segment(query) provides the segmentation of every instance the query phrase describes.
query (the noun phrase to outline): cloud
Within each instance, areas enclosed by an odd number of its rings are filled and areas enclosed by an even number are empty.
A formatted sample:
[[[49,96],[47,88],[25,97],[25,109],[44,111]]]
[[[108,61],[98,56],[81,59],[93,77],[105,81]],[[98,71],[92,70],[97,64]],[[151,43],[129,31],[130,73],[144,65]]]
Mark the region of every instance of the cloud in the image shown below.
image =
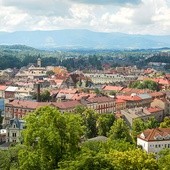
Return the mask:
[[[30,30],[48,30],[76,28],[79,29],[89,29],[95,31],[113,32],[117,32],[147,34],[170,34],[170,3],[166,0],[102,0],[37,0],[0,0],[0,31],[7,31]]]
[[[121,5],[132,4],[136,4],[134,5],[141,3],[141,0],[70,0],[74,2],[82,3],[87,4],[85,3],[89,4],[104,5],[110,4],[117,5]]]
[[[13,7],[17,9],[22,10],[32,15],[32,14],[37,15],[43,15],[50,16],[55,15],[60,16],[64,16],[68,15],[68,9],[70,5],[70,3],[66,0],[62,0],[62,2],[59,0],[0,0],[0,4],[3,6],[9,7]]]

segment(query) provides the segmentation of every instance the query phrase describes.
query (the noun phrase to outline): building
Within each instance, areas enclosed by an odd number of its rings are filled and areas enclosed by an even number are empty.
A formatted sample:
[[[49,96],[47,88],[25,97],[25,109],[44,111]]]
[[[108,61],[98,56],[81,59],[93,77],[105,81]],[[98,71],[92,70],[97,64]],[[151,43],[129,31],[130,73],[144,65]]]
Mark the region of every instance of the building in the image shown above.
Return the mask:
[[[170,101],[166,98],[161,98],[163,99],[156,98],[156,100],[155,98],[151,104],[152,107],[158,107],[163,109],[165,114],[166,115],[168,115],[166,116],[170,115]]]
[[[37,79],[41,79],[47,77],[46,71],[47,73],[47,71],[45,67],[41,67],[41,61],[40,57],[37,61],[37,62],[36,66],[32,64],[32,66],[31,64],[28,68],[24,68],[20,69],[20,70],[15,76],[16,79],[19,80],[25,80],[32,79],[30,80]]]
[[[149,119],[149,118],[153,117],[159,122],[163,121],[164,117],[164,110],[160,108],[155,108],[157,107],[153,108],[151,107],[149,108],[137,107],[135,108],[128,109],[122,110],[120,111],[123,116],[123,118],[127,123],[130,126],[132,126],[133,122],[135,119],[140,118],[144,120],[144,121]]]
[[[5,91],[7,88],[7,86],[1,85],[0,86],[0,98],[5,98]]]
[[[121,99],[116,99],[116,112],[120,112],[118,111],[126,109],[126,101]]]
[[[99,113],[113,113],[117,110],[114,109],[116,109],[115,105],[116,107],[116,102],[114,98],[112,98],[104,96],[97,96],[99,97],[90,98],[86,99],[84,105],[86,105],[88,108],[96,110]]]
[[[130,75],[126,76],[118,74],[102,74],[96,73],[94,74],[90,73],[86,73],[85,76],[89,77],[95,85],[96,84],[102,84],[109,83],[124,82],[129,82],[133,81],[137,79],[137,77],[132,75],[132,76]]]
[[[0,144],[4,143],[5,141],[6,143],[6,129],[1,129],[0,132]]]
[[[160,151],[165,148],[170,148],[170,128],[157,128],[155,129],[148,129],[144,131],[140,134],[137,137],[137,145],[143,147],[141,148],[147,152],[147,153],[151,153],[151,152],[156,154]]]
[[[8,86],[5,91],[5,99],[14,98],[15,98],[15,94],[18,89],[18,87],[10,86]]]
[[[110,92],[114,91],[115,92],[119,92],[124,88],[120,86],[104,86],[102,89],[104,93],[109,95],[110,93]]]
[[[7,126],[6,131],[6,142],[21,142],[21,132],[24,128],[25,121],[24,120],[20,120],[16,118],[10,120],[10,124]]]

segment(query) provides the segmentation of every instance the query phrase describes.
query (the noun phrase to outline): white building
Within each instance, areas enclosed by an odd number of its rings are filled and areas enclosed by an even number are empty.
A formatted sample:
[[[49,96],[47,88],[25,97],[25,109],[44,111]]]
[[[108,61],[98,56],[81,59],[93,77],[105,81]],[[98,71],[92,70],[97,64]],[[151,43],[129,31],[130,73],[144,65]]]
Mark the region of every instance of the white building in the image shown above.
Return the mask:
[[[6,142],[21,142],[21,133],[24,128],[25,121],[24,120],[20,120],[16,118],[10,120],[10,124],[7,126],[6,131]]]
[[[94,84],[99,84],[97,83],[102,84],[108,83],[121,82],[128,82],[133,81],[137,79],[137,77],[132,75],[126,76],[118,74],[100,74],[94,73],[96,74],[89,73],[91,74],[87,73],[83,75],[85,75],[85,76],[90,78]]]
[[[151,152],[156,154],[160,151],[165,148],[170,148],[170,128],[157,128],[155,129],[148,129],[144,131],[139,135],[138,134],[137,141],[137,145],[141,146],[143,149],[144,150],[149,153]]]

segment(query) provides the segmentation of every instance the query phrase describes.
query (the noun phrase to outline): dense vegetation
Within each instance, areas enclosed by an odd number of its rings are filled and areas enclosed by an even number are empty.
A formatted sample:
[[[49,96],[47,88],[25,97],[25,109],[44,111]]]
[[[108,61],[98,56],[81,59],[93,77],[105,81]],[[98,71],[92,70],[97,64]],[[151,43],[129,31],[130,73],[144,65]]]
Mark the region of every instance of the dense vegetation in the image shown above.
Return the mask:
[[[149,89],[155,91],[159,91],[159,87],[158,83],[155,82],[151,80],[145,80],[143,81],[136,81],[130,84],[129,87],[132,88],[145,89]]]
[[[0,65],[0,69],[12,68],[17,67],[15,68],[19,68],[23,66],[27,66],[30,63],[36,63],[37,58],[41,57],[42,61],[42,65],[44,66],[53,65],[57,66],[59,65],[67,67],[67,69],[71,71],[77,69],[86,69],[87,71],[91,69],[97,69],[101,70],[103,65],[108,65],[112,67],[121,66],[136,65],[139,67],[146,66],[147,61],[145,61],[145,57],[151,54],[155,54],[156,52],[157,51],[145,50],[128,51],[110,50],[74,50],[66,51],[68,50],[62,51],[50,51],[40,50],[25,46],[19,45],[15,45],[11,46],[0,46],[0,58],[1,62]]]
[[[77,107],[74,114],[68,113],[61,114],[59,111],[52,107],[43,107],[31,113],[25,118],[26,122],[26,128],[24,131],[21,139],[22,145],[11,146],[8,151],[0,151],[0,169],[7,170],[53,170],[57,169],[64,170],[120,170],[124,169],[131,170],[161,170],[170,168],[169,160],[170,156],[170,150],[163,150],[160,154],[160,159],[157,160],[154,154],[149,154],[136,147],[135,143],[133,143],[132,136],[129,128],[122,119],[115,120],[114,116],[112,114],[98,115],[95,111],[81,107]],[[142,120],[137,120],[133,128],[136,131],[141,131],[144,127]],[[98,135],[103,135],[108,137],[108,139],[99,141],[93,140],[88,140],[88,138],[95,137]],[[154,119],[148,121],[147,125],[152,128],[158,126]],[[141,129],[137,129],[140,124]]]

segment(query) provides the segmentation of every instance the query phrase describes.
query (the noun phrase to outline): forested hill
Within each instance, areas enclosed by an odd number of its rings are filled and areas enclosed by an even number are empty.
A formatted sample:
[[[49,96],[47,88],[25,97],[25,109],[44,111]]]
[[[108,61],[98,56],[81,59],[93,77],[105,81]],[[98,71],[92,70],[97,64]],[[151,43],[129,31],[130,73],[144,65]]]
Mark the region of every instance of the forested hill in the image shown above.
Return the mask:
[[[31,46],[35,48],[56,49],[56,48],[73,49],[81,49],[79,48],[92,49],[139,49],[144,48],[142,49],[155,48],[170,47],[170,36],[164,35],[165,36],[143,35],[128,34],[120,33],[114,33],[96,32],[80,29],[69,29],[65,30],[43,31],[22,31],[7,33],[9,32],[0,32],[0,44],[2,45],[6,45],[21,44]]]

